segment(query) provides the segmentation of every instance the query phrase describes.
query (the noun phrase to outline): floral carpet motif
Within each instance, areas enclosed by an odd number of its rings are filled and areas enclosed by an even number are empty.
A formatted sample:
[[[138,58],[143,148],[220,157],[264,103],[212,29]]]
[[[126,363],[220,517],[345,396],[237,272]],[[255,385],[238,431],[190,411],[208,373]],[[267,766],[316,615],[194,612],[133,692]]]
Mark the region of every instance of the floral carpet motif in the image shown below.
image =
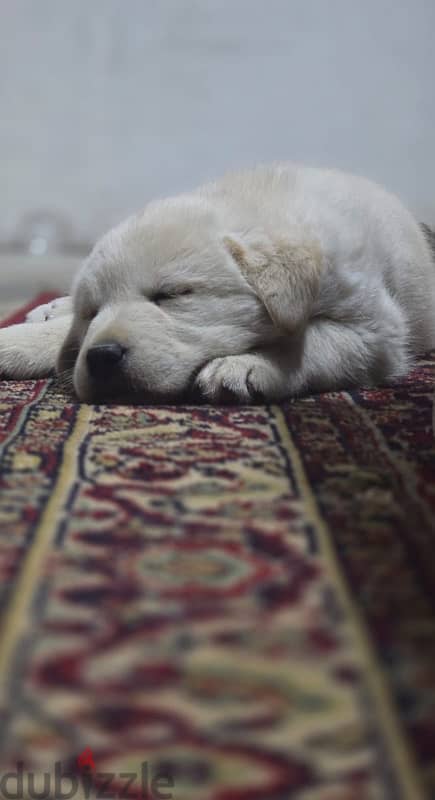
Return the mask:
[[[138,781],[144,766],[170,780],[173,800],[413,800],[435,797],[435,444],[430,427],[435,358],[426,357],[405,381],[386,389],[320,394],[279,406],[207,407],[79,405],[58,390],[54,381],[4,382],[0,383],[0,600],[3,622],[0,650],[1,682],[0,777],[22,765],[26,795],[30,773],[37,783],[60,762],[63,771],[77,776],[76,798],[102,796],[103,772],[114,776],[106,796],[123,797],[122,772],[138,776],[124,796],[147,797]],[[79,755],[92,753],[84,781]],[[51,785],[46,797],[59,799]]]

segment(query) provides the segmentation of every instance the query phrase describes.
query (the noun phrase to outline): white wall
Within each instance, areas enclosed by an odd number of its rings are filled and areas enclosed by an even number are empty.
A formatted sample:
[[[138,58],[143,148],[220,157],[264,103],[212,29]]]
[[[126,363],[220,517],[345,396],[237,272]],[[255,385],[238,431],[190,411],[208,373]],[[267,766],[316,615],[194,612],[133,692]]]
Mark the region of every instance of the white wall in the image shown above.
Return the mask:
[[[0,239],[9,236],[24,212],[40,208],[57,209],[69,216],[82,237],[91,238],[151,197],[186,189],[231,167],[279,158],[347,168],[374,177],[401,195],[422,219],[435,223],[435,0],[36,0],[0,0]]]

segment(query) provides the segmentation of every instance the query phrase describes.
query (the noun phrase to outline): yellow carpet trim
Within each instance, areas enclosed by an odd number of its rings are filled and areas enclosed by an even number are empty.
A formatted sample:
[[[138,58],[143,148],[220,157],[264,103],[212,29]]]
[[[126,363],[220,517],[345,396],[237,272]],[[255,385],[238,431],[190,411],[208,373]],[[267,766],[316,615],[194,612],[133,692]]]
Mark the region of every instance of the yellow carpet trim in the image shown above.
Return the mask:
[[[16,645],[31,623],[31,605],[37,583],[40,577],[44,562],[51,547],[63,505],[71,488],[71,481],[77,459],[79,446],[87,430],[92,411],[92,406],[84,405],[79,410],[74,427],[64,447],[63,459],[57,482],[40,521],[9,604],[0,638],[0,660],[1,694],[5,691],[8,674]]]
[[[337,560],[328,529],[320,515],[315,498],[310,487],[299,452],[293,441],[282,411],[278,406],[272,406],[272,411],[281,440],[287,449],[304,504],[304,514],[307,522],[312,524],[318,534],[319,546],[346,612],[354,622],[355,644],[380,713],[379,717],[385,731],[395,764],[397,778],[401,783],[404,796],[410,800],[426,800],[414,759],[402,735],[388,686],[377,660],[364,620],[353,601]]]

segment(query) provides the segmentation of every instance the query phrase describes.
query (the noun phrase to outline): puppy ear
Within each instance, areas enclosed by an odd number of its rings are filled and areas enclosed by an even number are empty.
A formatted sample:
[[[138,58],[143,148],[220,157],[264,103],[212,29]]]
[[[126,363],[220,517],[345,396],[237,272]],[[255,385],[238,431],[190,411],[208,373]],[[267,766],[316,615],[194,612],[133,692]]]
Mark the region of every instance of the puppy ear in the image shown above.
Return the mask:
[[[272,241],[266,237],[253,237],[249,235],[241,237],[232,235],[224,237],[224,245],[238,265],[244,277],[266,308],[274,324],[288,332],[293,332],[307,320],[319,291],[320,278],[323,262],[320,246],[315,241],[303,240],[299,241],[282,238]]]

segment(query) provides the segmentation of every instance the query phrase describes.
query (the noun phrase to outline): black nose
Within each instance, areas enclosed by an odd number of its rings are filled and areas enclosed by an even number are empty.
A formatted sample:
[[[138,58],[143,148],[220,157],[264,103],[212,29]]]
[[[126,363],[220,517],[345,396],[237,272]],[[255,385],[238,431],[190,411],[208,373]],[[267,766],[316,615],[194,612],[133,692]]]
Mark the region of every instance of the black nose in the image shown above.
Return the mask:
[[[100,379],[113,377],[112,376],[123,357],[125,352],[125,348],[117,342],[109,342],[98,344],[91,347],[87,352],[86,357],[88,370],[92,378]]]

